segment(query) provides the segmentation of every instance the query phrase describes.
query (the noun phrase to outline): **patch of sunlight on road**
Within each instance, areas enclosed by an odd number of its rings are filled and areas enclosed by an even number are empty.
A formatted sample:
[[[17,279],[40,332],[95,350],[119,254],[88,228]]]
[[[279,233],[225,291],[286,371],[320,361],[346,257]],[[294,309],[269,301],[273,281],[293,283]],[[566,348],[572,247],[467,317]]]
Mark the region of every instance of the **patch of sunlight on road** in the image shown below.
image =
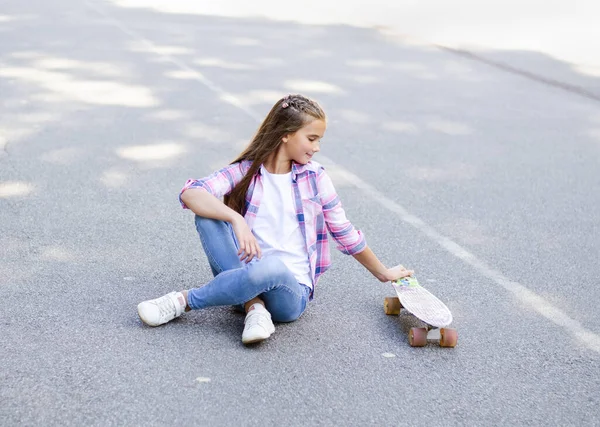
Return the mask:
[[[190,115],[188,111],[168,109],[164,109],[166,110],[162,110],[148,114],[146,117],[152,120],[171,121],[182,120],[189,119]]]
[[[250,106],[262,104],[273,104],[281,98],[287,94],[283,91],[263,90],[253,90],[243,93],[233,94],[229,94],[233,99],[236,103],[240,102],[240,105]],[[230,98],[226,95],[221,95],[220,98],[225,101],[230,102]]]
[[[66,262],[69,261],[73,261],[75,257],[67,250],[59,246],[51,246],[44,249],[41,254],[41,258],[46,260]]]
[[[143,53],[157,53],[161,55],[175,56],[178,55],[191,55],[195,52],[188,48],[180,46],[175,46],[154,44],[150,47],[146,42],[136,40],[129,42],[129,47],[130,51],[134,52]]]
[[[246,37],[235,37],[230,40],[230,44],[234,45],[235,46],[245,46],[243,47],[252,46],[259,46],[263,44],[257,39]]]
[[[90,80],[82,80],[68,74],[32,68],[20,67],[5,67],[0,69],[0,77],[13,78],[28,83],[35,84],[53,93],[56,96],[45,99],[59,101],[75,101],[99,105],[117,105],[133,107],[150,107],[159,105],[158,100],[154,97],[149,89],[141,86],[129,85],[114,81]]]
[[[430,121],[425,125],[430,129],[442,133],[449,135],[466,135],[473,134],[474,130],[470,127],[462,123],[447,120],[435,119]]]
[[[284,88],[294,91],[324,94],[341,94],[345,92],[340,88],[335,85],[325,82],[321,81],[303,80],[288,80],[284,82]]]
[[[391,122],[386,122],[382,124],[382,128],[388,131],[405,134],[415,134],[419,133],[417,126],[411,123],[407,122],[397,121]]]
[[[192,61],[193,63],[202,67],[210,67],[226,69],[233,70],[253,70],[257,68],[251,65],[237,62],[233,62],[224,60],[219,58],[203,58]]]
[[[103,172],[100,178],[100,180],[106,187],[111,188],[118,188],[123,187],[126,183],[128,178],[128,174],[116,169],[110,169]]]
[[[381,68],[385,67],[385,63],[383,61],[374,59],[357,59],[353,60],[346,61],[346,65],[358,68],[365,68],[370,69],[377,68]]]
[[[5,156],[9,153],[6,152],[6,146],[8,143],[8,139],[0,133],[0,158]]]
[[[33,62],[33,67],[37,69],[41,68],[48,70],[66,70],[71,72],[75,70],[79,70],[108,77],[117,77],[122,79],[128,75],[127,71],[121,66],[118,67],[113,64],[102,62],[84,62],[67,58],[51,57],[42,57]]]
[[[142,145],[117,148],[117,155],[122,158],[140,162],[162,160],[170,159],[182,155],[187,151],[184,145],[177,143],[162,143],[164,144]]]
[[[4,182],[0,182],[0,198],[19,197],[26,196],[32,193],[34,189],[33,185],[29,183],[20,181],[8,181]]]
[[[261,66],[266,68],[281,67],[286,65],[286,63],[284,59],[280,58],[272,58],[268,57],[266,58],[258,58],[253,61],[257,64],[255,65]]]
[[[21,59],[32,60],[41,58],[44,56],[42,53],[34,51],[18,51],[20,52],[15,52],[10,54],[9,57],[17,59]]]
[[[197,79],[198,73],[190,71],[184,70],[175,70],[171,71],[165,72],[165,76],[176,79],[183,80],[193,80]]]

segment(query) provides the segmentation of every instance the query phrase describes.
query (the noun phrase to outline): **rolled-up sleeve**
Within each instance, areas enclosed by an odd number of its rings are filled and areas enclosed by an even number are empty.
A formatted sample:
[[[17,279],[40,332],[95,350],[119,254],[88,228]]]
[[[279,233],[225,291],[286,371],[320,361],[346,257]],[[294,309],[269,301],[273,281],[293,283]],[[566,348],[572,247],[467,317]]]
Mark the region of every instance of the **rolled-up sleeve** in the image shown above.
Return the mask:
[[[199,189],[208,192],[219,199],[230,193],[233,189],[242,179],[245,173],[242,163],[235,163],[215,172],[209,176],[201,179],[188,179],[179,194],[179,199],[181,206],[185,209],[189,209],[181,199],[182,194],[189,189]]]
[[[326,225],[330,234],[335,241],[337,249],[343,253],[349,255],[354,255],[363,251],[366,247],[366,241],[364,235],[352,225],[352,224],[347,218],[341,202],[339,198],[332,182],[325,169],[321,167],[318,172],[317,184]]]

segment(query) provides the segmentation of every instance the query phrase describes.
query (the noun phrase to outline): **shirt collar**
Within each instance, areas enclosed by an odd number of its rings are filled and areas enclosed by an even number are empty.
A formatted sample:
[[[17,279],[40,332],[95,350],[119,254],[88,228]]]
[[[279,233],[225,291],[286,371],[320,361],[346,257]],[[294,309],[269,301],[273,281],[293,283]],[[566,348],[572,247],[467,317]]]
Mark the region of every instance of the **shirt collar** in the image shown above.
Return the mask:
[[[307,165],[299,164],[301,163],[292,162],[292,174],[293,174],[295,178],[299,175],[305,172],[307,168]]]
[[[292,161],[292,174],[295,180],[297,176],[305,172],[306,171],[308,166]],[[260,169],[259,167],[257,174],[262,175],[261,168],[262,170],[262,165]]]

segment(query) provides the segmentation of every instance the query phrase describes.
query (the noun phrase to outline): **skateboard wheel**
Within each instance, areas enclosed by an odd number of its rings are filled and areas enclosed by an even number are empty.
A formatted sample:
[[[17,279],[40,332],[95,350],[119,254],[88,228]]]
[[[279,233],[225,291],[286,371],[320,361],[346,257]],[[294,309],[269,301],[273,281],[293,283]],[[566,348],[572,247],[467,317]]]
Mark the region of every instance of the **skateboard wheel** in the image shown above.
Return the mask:
[[[448,347],[452,348],[456,346],[458,338],[458,334],[456,329],[450,328],[440,328],[440,340],[439,345],[442,347]]]
[[[410,329],[409,336],[409,342],[410,346],[415,347],[424,347],[427,343],[427,336],[428,332],[427,328],[416,328],[414,327]]]
[[[386,297],[384,300],[384,310],[385,314],[390,315],[397,315],[399,314],[402,307],[398,297]]]

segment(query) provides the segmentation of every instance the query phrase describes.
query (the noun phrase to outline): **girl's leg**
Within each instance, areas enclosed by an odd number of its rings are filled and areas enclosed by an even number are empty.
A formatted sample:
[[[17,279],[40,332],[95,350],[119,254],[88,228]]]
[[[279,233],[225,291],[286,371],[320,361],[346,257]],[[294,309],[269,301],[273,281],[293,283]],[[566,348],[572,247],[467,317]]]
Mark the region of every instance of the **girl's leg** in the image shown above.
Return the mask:
[[[229,223],[223,221],[206,218],[195,215],[195,225],[214,276],[216,276],[222,272],[228,270],[242,267],[243,263],[240,260],[237,254],[239,249],[235,235]]]
[[[237,254],[239,247],[235,234],[230,224],[226,222],[207,218],[195,215],[195,225],[214,277],[224,271],[242,267],[244,263],[239,258]],[[238,312],[245,313],[244,305],[237,305],[233,308]]]
[[[138,314],[147,325],[156,326],[163,324],[181,315],[186,307],[196,309],[221,305],[232,305],[244,308],[240,305],[252,300],[265,304],[268,311],[259,304],[255,304],[246,317],[244,333],[241,339],[246,343],[254,342],[267,338],[274,330],[271,318],[280,322],[290,322],[300,317],[307,305],[309,290],[306,286],[298,284],[294,276],[278,258],[270,257],[253,261],[247,264],[239,260],[237,242],[231,226],[225,222],[196,216],[196,226],[215,278],[203,287],[181,292],[172,292],[159,298],[142,302],[138,306]]]
[[[207,284],[199,288],[192,289],[187,292],[187,305],[193,309],[200,309],[212,306],[235,305],[242,304],[256,297],[260,297],[275,321],[288,322],[295,320],[300,316],[306,307],[309,292],[307,287],[298,283],[293,275],[281,260],[275,257],[266,257],[234,269],[223,271]]]

